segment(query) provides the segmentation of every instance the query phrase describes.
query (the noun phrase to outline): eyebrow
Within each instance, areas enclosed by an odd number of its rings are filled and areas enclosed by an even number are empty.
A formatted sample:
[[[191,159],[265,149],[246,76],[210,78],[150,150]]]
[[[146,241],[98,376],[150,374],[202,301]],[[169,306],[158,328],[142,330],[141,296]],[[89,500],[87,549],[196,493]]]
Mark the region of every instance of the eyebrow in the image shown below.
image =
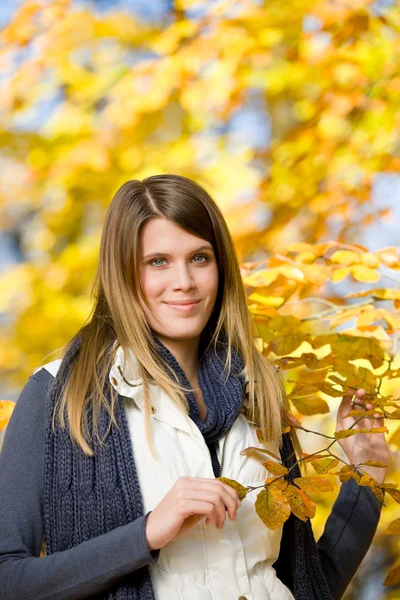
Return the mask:
[[[169,257],[172,255],[170,254],[165,252],[159,251],[157,252],[153,252],[142,257],[142,261],[152,257],[157,256],[162,256]],[[203,250],[209,250],[213,251],[213,247],[209,245],[203,245],[193,250],[188,253],[188,255],[193,254],[199,252]]]

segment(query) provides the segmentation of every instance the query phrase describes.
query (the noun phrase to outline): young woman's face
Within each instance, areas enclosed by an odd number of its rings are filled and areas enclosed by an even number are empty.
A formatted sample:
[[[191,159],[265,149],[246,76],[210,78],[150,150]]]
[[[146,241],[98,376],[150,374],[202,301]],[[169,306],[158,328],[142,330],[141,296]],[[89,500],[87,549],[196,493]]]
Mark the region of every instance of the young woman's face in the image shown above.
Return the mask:
[[[205,240],[189,233],[168,219],[162,218],[153,218],[144,225],[140,237],[140,267],[141,281],[150,310],[142,303],[143,308],[150,326],[154,331],[164,337],[179,340],[193,339],[200,335],[210,317],[216,300],[218,288],[218,269],[212,245]]]

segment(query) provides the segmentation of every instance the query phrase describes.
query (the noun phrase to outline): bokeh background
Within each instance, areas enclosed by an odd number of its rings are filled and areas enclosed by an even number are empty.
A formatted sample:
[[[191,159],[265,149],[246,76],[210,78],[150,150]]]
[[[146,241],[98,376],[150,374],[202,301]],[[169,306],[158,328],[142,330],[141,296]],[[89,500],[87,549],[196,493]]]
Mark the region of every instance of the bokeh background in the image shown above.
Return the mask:
[[[400,247],[400,7],[398,2],[357,0],[217,0],[196,2],[189,0],[12,1],[2,0],[0,7],[0,315],[2,342],[0,349],[1,399],[15,402],[23,385],[38,366],[59,357],[60,350],[87,318],[90,308],[89,296],[104,215],[111,198],[122,182],[159,173],[177,173],[197,180],[220,205],[234,238],[244,274],[254,262],[261,268],[266,257],[283,257],[289,244],[304,243],[304,250],[334,241],[349,249],[360,248],[370,257],[380,249]],[[381,533],[399,513],[396,503],[387,503],[373,544],[346,594],[346,600],[400,599],[399,586],[383,586],[384,575],[400,552],[399,538]],[[391,273],[387,262],[375,280],[366,274],[320,282],[318,296],[308,305],[318,314],[323,298],[339,300],[371,288],[371,282],[380,279],[379,288],[400,289],[399,266]],[[282,302],[253,296],[256,316],[259,301],[267,312],[283,306],[281,314],[301,314],[289,302],[300,280],[291,272],[282,288]],[[333,430],[337,399],[322,395],[329,401],[331,412],[303,418],[304,424],[315,430]],[[319,538],[338,488],[318,498],[318,510],[312,527]],[[375,324],[371,334],[383,342],[393,342],[396,357],[398,321]],[[392,461],[389,479],[394,482],[399,465],[399,436],[395,424],[390,423]],[[310,321],[310,331],[323,333],[328,328],[319,318]],[[311,435],[300,437],[307,452],[319,447]],[[389,391],[396,396],[400,378],[392,377]],[[347,331],[356,324],[335,323],[334,331]],[[4,402],[0,423],[11,410]]]

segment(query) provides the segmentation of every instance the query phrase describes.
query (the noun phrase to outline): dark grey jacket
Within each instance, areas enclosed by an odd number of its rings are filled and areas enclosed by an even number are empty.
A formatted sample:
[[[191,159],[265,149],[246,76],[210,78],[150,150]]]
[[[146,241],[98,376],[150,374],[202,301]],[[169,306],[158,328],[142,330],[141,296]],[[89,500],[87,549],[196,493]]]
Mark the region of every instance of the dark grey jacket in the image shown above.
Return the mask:
[[[54,377],[43,368],[31,376],[20,395],[7,428],[0,458],[0,599],[5,600],[63,600],[86,599],[107,589],[129,573],[146,565],[157,562],[159,551],[149,551],[146,540],[145,529],[148,513],[132,522],[78,545],[74,548],[40,558],[44,530],[42,508],[46,415],[46,395]],[[370,546],[379,521],[381,506],[369,487],[361,487],[352,479],[342,485],[318,544],[321,565],[335,600],[340,599]]]

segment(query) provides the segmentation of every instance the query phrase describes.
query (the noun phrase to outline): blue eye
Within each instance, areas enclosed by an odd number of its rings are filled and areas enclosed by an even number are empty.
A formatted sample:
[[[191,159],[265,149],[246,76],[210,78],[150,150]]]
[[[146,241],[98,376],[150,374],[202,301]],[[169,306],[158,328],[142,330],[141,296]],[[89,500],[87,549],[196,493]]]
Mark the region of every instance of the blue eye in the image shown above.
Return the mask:
[[[165,261],[165,259],[161,258],[158,258],[154,259],[148,263],[149,265],[157,267],[164,266],[162,265],[157,265],[153,263],[156,263],[158,261]],[[200,257],[206,259],[199,264],[202,264],[203,262],[207,262],[210,260],[208,256],[204,254],[199,254],[192,258],[196,258]]]
[[[150,264],[148,265],[153,265],[153,262],[154,263],[157,261],[163,260],[165,259],[156,258],[158,259],[154,259],[148,263]],[[156,266],[158,265],[154,265],[155,266]]]
[[[199,255],[198,255],[195,257],[194,258],[200,257],[204,258],[206,262],[210,259],[209,258],[207,255],[201,254]]]

